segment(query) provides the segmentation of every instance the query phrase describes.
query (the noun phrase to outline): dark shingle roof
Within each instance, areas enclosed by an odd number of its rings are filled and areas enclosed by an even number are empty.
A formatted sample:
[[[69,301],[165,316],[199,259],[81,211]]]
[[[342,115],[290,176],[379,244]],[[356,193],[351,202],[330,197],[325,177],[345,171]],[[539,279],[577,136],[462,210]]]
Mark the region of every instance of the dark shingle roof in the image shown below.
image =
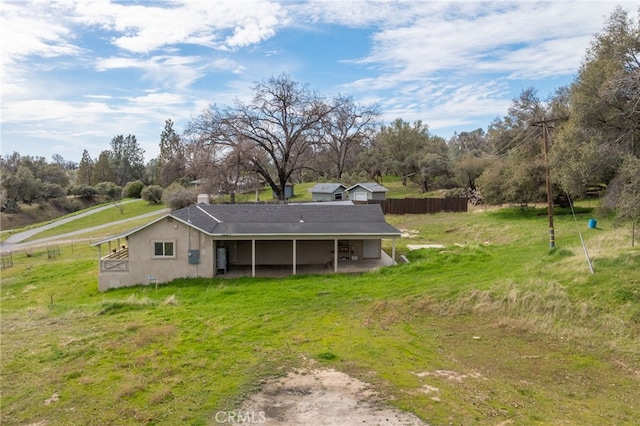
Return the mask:
[[[400,236],[400,231],[386,223],[381,207],[377,205],[325,205],[313,203],[303,204],[255,204],[215,205],[199,204],[172,212],[171,216],[209,234],[230,236],[235,235],[298,235],[327,234]]]
[[[367,182],[365,183],[358,183],[348,188],[347,191],[351,191],[358,186],[363,188],[373,193],[374,192],[388,192],[388,189],[381,185],[376,182]]]
[[[308,190],[309,192],[316,193],[326,193],[330,194],[341,188],[346,191],[346,186],[340,183],[318,183]]]

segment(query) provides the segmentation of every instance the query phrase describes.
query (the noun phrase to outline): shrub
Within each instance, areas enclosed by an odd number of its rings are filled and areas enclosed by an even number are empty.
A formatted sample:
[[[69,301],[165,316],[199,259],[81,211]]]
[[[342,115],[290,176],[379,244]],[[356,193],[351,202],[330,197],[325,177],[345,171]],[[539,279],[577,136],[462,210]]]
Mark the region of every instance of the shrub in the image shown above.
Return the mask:
[[[162,202],[163,192],[163,188],[158,185],[149,185],[142,190],[141,195],[142,199],[152,204],[157,204]]]
[[[72,213],[83,209],[84,207],[82,203],[79,200],[75,199],[63,197],[64,198],[55,198],[50,201],[51,205],[58,209],[68,213]]]
[[[114,201],[120,199],[123,191],[122,187],[112,182],[101,182],[97,184],[96,183],[95,187],[99,194],[105,196],[108,201]]]
[[[98,191],[93,186],[85,185],[79,185],[71,188],[70,193],[75,196],[89,200],[93,199],[97,194],[98,196]]]
[[[467,196],[467,190],[466,188],[456,187],[458,188],[453,188],[446,191],[445,196],[448,197],[463,197]]]
[[[122,191],[123,198],[141,198],[141,194],[143,189],[144,189],[145,185],[141,180],[135,180],[137,181],[128,182]]]
[[[192,191],[178,184],[174,183],[164,190],[162,200],[165,205],[174,210],[186,207],[195,204],[197,199],[197,195]]]
[[[61,185],[53,183],[43,183],[41,190],[41,197],[45,200],[64,197],[66,196],[66,191]]]
[[[10,213],[16,213],[20,212],[21,209],[19,204],[17,200],[13,199],[8,199],[2,204],[1,209],[3,212]]]

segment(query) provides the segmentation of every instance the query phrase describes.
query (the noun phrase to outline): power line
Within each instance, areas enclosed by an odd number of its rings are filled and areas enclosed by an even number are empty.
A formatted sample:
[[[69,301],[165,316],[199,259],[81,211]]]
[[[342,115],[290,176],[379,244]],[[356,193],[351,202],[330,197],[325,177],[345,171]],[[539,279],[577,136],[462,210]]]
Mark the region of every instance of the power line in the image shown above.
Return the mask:
[[[525,129],[524,129],[514,138],[513,138],[511,142],[500,149],[499,151],[505,151],[501,154],[494,154],[493,157],[500,158],[510,154],[513,151],[528,143],[537,136],[536,132],[532,132],[527,135],[523,140],[519,142],[513,147],[509,148],[517,139],[522,134]]]

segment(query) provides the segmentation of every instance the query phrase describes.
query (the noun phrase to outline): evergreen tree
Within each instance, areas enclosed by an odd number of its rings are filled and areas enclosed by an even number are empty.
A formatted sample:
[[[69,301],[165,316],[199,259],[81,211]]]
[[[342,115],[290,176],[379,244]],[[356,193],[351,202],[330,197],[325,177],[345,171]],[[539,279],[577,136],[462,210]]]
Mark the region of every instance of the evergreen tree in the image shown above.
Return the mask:
[[[92,182],[96,183],[107,182],[111,182],[115,183],[115,176],[111,166],[111,152],[107,150],[101,152],[98,158],[93,167]]]
[[[160,143],[160,153],[157,164],[160,184],[164,187],[166,187],[184,176],[186,171],[186,167],[185,150],[180,137],[178,136],[173,128],[174,122],[170,119],[165,120],[165,128],[161,134]]]
[[[138,143],[134,135],[128,135],[126,138],[122,135],[118,135],[111,140],[111,164],[116,184],[122,186],[131,181],[143,179],[145,173],[144,156],[143,158],[144,151]]]
[[[81,161],[80,161],[77,173],[77,185],[91,185],[97,183],[93,181],[93,177],[94,161],[90,156],[88,151],[84,148],[82,155]]]

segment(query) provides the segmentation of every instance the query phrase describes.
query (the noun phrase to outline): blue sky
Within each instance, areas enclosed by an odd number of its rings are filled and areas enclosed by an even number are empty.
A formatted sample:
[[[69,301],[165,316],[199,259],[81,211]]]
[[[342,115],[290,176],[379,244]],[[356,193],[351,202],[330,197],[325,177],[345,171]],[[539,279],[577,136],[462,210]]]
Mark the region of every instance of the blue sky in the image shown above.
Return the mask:
[[[168,117],[175,121],[175,129],[181,134],[186,124],[209,104],[230,105],[235,98],[248,103],[254,83],[284,73],[324,95],[347,94],[362,104],[378,103],[386,123],[397,118],[427,122],[432,133],[448,138],[454,133],[487,127],[494,118],[505,115],[512,100],[528,87],[535,87],[542,98],[573,80],[593,36],[603,28],[606,19],[618,4],[636,16],[638,2],[576,1],[460,2],[339,0],[305,1],[217,0],[149,1],[1,0],[1,154],[19,153],[50,158],[55,154],[79,163],[84,148],[96,159],[116,135],[134,134],[145,151],[145,162],[158,155],[160,134]]]

